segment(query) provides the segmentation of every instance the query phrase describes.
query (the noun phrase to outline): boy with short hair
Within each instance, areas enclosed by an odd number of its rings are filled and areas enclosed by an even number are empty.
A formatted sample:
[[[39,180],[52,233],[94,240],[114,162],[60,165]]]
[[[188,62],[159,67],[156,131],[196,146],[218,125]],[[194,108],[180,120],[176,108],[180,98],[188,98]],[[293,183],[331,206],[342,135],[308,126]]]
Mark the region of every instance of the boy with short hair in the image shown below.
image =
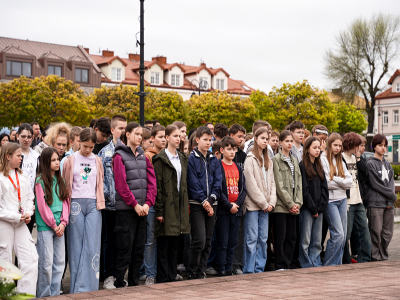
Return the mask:
[[[269,139],[269,144],[273,151],[273,153],[275,156],[278,152],[279,141],[279,137],[280,133],[276,131],[273,131],[271,134],[270,141]]]
[[[94,126],[94,128],[96,132],[96,139],[97,139],[93,152],[96,156],[105,146],[108,146],[112,139],[111,133],[112,135],[111,128],[111,122],[109,118],[105,117],[100,117],[96,122]]]
[[[329,133],[327,128],[323,125],[315,125],[312,129],[312,136],[313,136],[317,137],[320,141],[321,142],[321,146],[320,147],[321,151],[326,151],[326,142],[328,138]]]
[[[70,142],[71,148],[65,154],[65,156],[60,163],[60,171],[62,172],[64,163],[67,158],[68,157],[74,153],[80,150],[80,134],[82,130],[82,128],[78,126],[76,126],[72,128],[70,132]]]
[[[218,160],[222,159],[221,158],[221,154],[220,150],[221,146],[221,142],[219,141],[215,141],[212,146],[212,154],[217,157]]]
[[[233,161],[236,153],[236,141],[231,137],[224,137],[221,143],[221,151],[223,158],[220,162],[222,178],[221,196],[218,202],[218,209],[217,207],[218,219],[216,224],[217,236],[217,250],[216,261],[218,272],[218,276],[224,276],[233,275],[233,262],[235,250],[238,243],[238,239],[241,219],[242,215],[242,208],[247,192],[245,185],[245,180],[242,169],[238,164]]]
[[[246,133],[246,129],[242,126],[238,124],[233,124],[230,128],[228,133],[230,137],[231,137],[235,140],[237,150],[234,157],[233,161],[243,169],[244,162],[247,156],[247,154],[239,147],[244,141],[244,140]]]
[[[155,281],[157,270],[157,241],[155,238],[155,232],[156,212],[153,205],[148,211],[147,220],[147,240],[145,245],[144,260],[144,274],[146,278],[145,285],[150,285],[155,283]],[[161,152],[166,146],[165,127],[158,125],[154,125],[151,130],[151,139],[153,146],[147,149],[144,154],[150,161],[152,164],[152,157]]]
[[[199,145],[191,153],[188,160],[188,168],[187,183],[190,208],[191,239],[189,264],[187,268],[187,279],[200,279],[205,278],[204,272],[207,266],[207,261],[211,248],[211,239],[213,234],[215,222],[217,205],[217,200],[220,196],[222,177],[220,164],[217,158],[208,150],[211,146],[212,132],[208,127],[202,126],[196,130],[196,141]]]
[[[214,134],[215,138],[217,141],[221,141],[224,137],[228,135],[228,128],[225,124],[221,123],[217,123],[214,128]]]
[[[298,161],[299,164],[302,161],[303,151],[303,143],[305,132],[305,128],[304,124],[300,121],[294,121],[290,126],[290,132],[292,133],[293,137],[293,146],[290,152]]]
[[[104,280],[104,289],[114,289],[115,271],[115,240],[114,229],[116,220],[115,197],[116,192],[115,187],[114,176],[112,166],[112,160],[115,150],[115,146],[122,133],[127,125],[127,119],[122,115],[115,115],[111,121],[110,131],[112,134],[112,139],[110,143],[101,149],[98,155],[102,160],[104,171],[104,195],[106,208],[102,212],[102,230],[103,234],[102,243],[102,259],[104,262],[104,270],[101,276]],[[98,122],[102,119],[101,117]]]

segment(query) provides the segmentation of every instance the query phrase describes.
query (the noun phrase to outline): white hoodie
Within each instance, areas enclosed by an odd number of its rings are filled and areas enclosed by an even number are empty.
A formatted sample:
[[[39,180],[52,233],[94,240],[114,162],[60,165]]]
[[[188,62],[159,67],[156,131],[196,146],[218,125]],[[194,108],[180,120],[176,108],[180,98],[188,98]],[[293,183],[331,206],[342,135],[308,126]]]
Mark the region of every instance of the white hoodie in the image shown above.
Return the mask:
[[[330,168],[328,160],[326,156],[326,152],[323,152],[321,156],[321,161],[325,174],[328,186],[329,194],[329,202],[340,201],[338,200],[347,199],[346,190],[351,188],[352,182],[353,180],[351,175],[347,169],[345,164],[342,160],[343,169],[345,173],[345,178],[337,176],[333,176],[333,180],[330,180]],[[335,166],[336,166],[336,161],[333,157],[333,162]],[[336,167],[336,174],[338,172]]]

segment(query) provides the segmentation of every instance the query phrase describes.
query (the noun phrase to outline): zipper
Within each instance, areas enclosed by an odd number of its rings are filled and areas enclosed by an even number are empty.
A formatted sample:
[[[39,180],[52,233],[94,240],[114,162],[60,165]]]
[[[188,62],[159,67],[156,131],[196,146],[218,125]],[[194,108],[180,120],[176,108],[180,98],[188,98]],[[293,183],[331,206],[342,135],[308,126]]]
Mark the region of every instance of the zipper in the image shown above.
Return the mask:
[[[136,163],[138,171],[140,184],[141,190],[142,199],[144,199],[145,200],[143,196],[143,193],[142,180],[140,173],[140,169],[139,167],[137,158],[135,154],[134,155],[134,156]]]
[[[205,157],[204,161],[205,165],[206,177],[207,193],[207,199],[209,196],[209,192],[208,179],[207,164],[207,160]]]

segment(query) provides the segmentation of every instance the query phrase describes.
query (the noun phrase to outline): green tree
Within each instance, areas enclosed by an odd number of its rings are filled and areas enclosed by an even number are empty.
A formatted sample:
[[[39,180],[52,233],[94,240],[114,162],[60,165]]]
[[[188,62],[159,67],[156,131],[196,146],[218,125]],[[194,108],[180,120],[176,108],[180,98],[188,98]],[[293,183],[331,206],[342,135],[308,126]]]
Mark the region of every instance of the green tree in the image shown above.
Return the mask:
[[[336,130],[338,126],[338,122],[336,118],[336,112],[334,106],[329,100],[327,92],[319,89],[310,85],[308,81],[304,80],[303,82],[298,82],[294,84],[284,83],[281,88],[273,87],[271,92],[267,95],[259,91],[253,92],[249,99],[254,103],[257,110],[257,118],[267,120],[275,130],[283,130],[285,126],[296,120],[302,121],[305,125],[307,129],[311,130],[313,126],[320,124],[324,125],[331,131]]]
[[[25,122],[29,123],[35,121],[44,126],[53,122],[66,122],[75,125],[87,124],[92,116],[92,112],[86,102],[86,96],[79,86],[70,81],[54,75],[49,75],[51,76],[29,79],[23,76],[7,83],[0,83],[0,126],[7,127],[16,126],[21,123]]]
[[[199,96],[194,96],[187,101],[187,105],[188,109],[187,114],[189,128],[204,126],[206,122],[218,123],[218,122],[226,124],[228,127],[235,123],[239,123],[240,124],[250,131],[253,123],[256,118],[256,110],[254,105],[248,98],[242,99],[238,96],[234,96],[226,92],[212,91],[208,93],[204,93]]]
[[[361,93],[365,99],[366,109],[368,116],[368,133],[373,134],[374,115],[375,97],[386,85],[384,78],[392,68],[392,64],[399,54],[400,36],[400,17],[390,15],[378,14],[369,19],[361,18],[354,20],[346,30],[340,31],[336,38],[336,48],[327,51],[325,57],[325,74],[336,86],[341,88],[343,92],[349,95],[356,95]],[[372,137],[367,137],[368,144]]]
[[[336,110],[338,122],[338,126],[337,131],[343,133],[351,132],[352,131],[360,134],[367,128],[367,124],[364,114],[354,106],[344,101],[342,101],[334,105]]]

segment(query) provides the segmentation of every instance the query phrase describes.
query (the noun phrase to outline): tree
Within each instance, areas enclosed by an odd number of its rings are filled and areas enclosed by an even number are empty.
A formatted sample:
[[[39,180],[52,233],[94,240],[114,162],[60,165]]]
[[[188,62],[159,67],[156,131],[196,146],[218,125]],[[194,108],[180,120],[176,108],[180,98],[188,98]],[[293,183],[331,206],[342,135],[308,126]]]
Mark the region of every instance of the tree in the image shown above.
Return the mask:
[[[337,131],[343,133],[347,133],[352,131],[360,134],[367,128],[367,124],[364,114],[354,106],[344,101],[342,101],[334,105],[337,113],[338,125]]]
[[[85,100],[86,96],[79,86],[68,80],[54,75],[49,75],[51,76],[29,79],[23,76],[7,83],[0,83],[0,126],[7,127],[16,126],[21,123],[25,122],[29,123],[35,121],[44,126],[53,122],[67,122],[73,125],[80,125],[88,123],[91,118],[91,112]]]
[[[325,73],[329,80],[342,89],[344,93],[351,95],[361,93],[365,99],[366,109],[368,116],[368,133],[373,134],[374,115],[375,97],[385,86],[383,79],[388,73],[395,58],[399,55],[398,51],[400,43],[400,18],[397,16],[378,14],[369,19],[359,18],[353,21],[347,29],[340,31],[336,38],[336,49],[327,51],[325,57]],[[370,143],[372,137],[367,135],[367,143]]]
[[[301,120],[310,131],[314,125],[320,124],[324,125],[331,131],[336,130],[338,123],[334,106],[330,101],[326,92],[310,85],[306,79],[305,81],[292,84],[284,83],[281,88],[273,87],[271,92],[267,95],[258,91],[253,93],[250,98],[257,109],[257,118],[268,121],[274,129],[283,130],[285,126],[296,120]]]
[[[214,91],[201,94],[200,96],[196,95],[191,98],[187,102],[188,111],[187,114],[189,128],[204,126],[206,122],[223,123],[229,127],[235,123],[239,123],[247,129],[251,131],[252,125],[256,117],[256,110],[254,105],[249,98],[243,99],[238,96],[234,96],[226,92]]]

